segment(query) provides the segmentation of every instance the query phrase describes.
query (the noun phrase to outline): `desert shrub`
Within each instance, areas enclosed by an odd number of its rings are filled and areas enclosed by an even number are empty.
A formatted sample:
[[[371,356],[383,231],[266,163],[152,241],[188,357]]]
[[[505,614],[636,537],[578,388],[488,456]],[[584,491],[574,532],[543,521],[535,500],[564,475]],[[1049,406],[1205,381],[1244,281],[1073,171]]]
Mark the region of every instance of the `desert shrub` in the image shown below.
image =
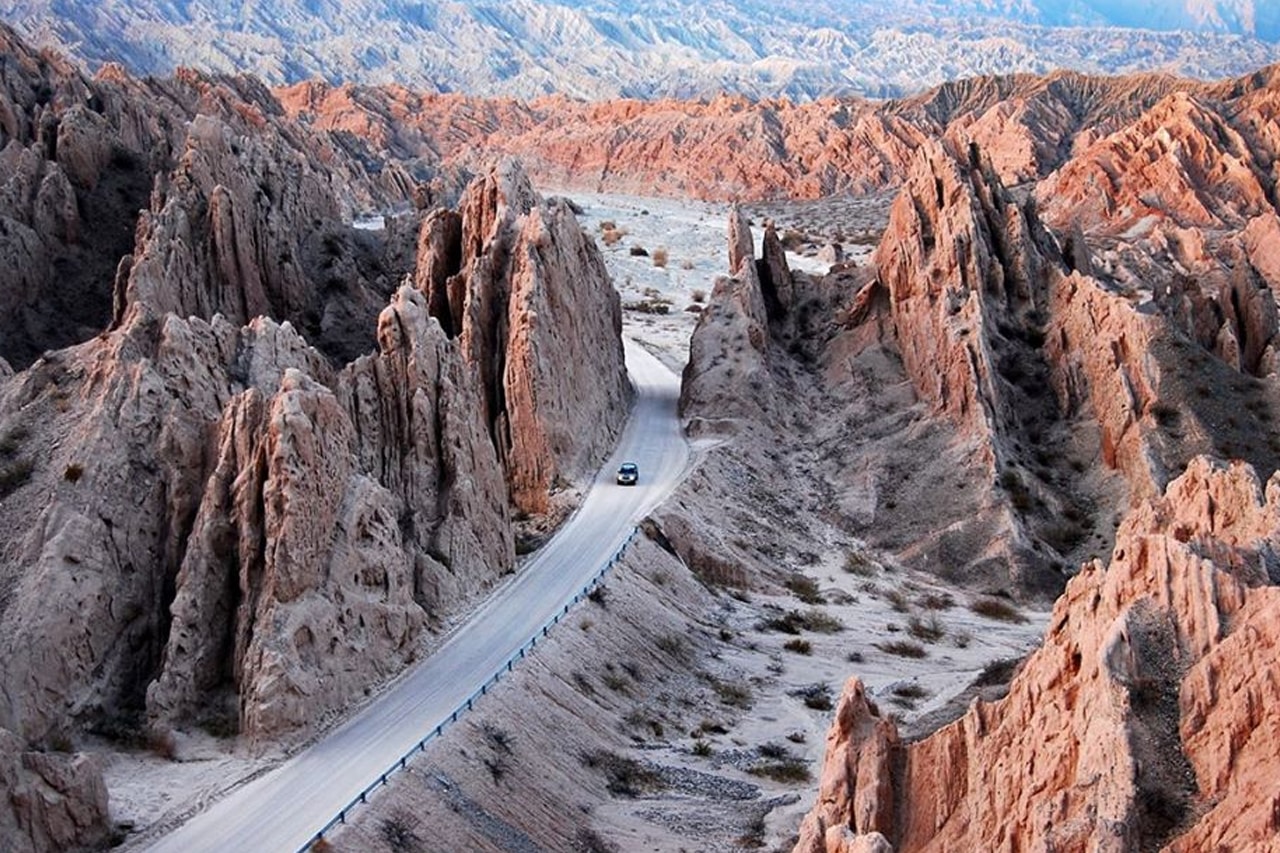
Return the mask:
[[[719,698],[721,703],[727,706],[739,708],[745,710],[750,708],[754,700],[753,694],[749,686],[743,682],[727,682],[716,679],[712,681],[712,686]]]
[[[1150,411],[1151,415],[1161,427],[1169,428],[1177,425],[1180,419],[1180,412],[1176,407],[1164,402],[1158,402],[1151,406]]]
[[[929,610],[946,610],[952,608],[955,604],[955,598],[949,593],[927,593],[919,599],[918,604],[922,607]]]
[[[7,463],[0,464],[0,498],[5,497],[15,491],[30,480],[35,465],[31,459],[23,457]]]
[[[603,232],[618,230],[616,222],[612,220],[602,220],[599,225],[600,230]]]
[[[655,267],[661,268],[665,268],[669,261],[669,253],[667,248],[660,246],[653,251],[652,256],[652,262]]]
[[[701,303],[705,302],[707,295],[705,290],[701,289],[696,289],[692,291],[691,298],[694,303]]]
[[[625,303],[623,307],[627,310],[640,313],[664,315],[669,314],[671,305],[670,300],[660,299],[646,299],[644,300],[636,301]]]
[[[617,796],[636,797],[643,793],[660,790],[666,786],[658,774],[636,760],[612,752],[599,750],[583,755],[583,764],[589,768],[601,770],[607,779],[607,791]]]
[[[855,551],[847,553],[845,557],[844,568],[846,572],[862,577],[871,577],[875,575],[876,571],[876,564],[869,558],[864,553]]]
[[[606,246],[612,246],[617,244],[623,237],[623,233],[616,230],[608,230],[603,232],[601,239]]]
[[[915,638],[927,643],[938,642],[945,634],[945,630],[937,616],[931,613],[926,620],[913,615],[908,622],[908,632]]]
[[[916,642],[908,640],[895,640],[879,644],[877,648],[886,653],[906,658],[919,659],[926,657],[927,653],[924,647]]]
[[[812,609],[804,613],[795,610],[787,611],[784,615],[766,620],[757,627],[766,630],[774,630],[789,634],[799,634],[803,629],[817,633],[833,634],[843,630],[844,626],[838,618],[817,609]]]
[[[607,608],[607,603],[608,591],[606,586],[602,585],[597,585],[588,592],[587,597],[589,601],[603,608]]]
[[[700,757],[705,757],[709,756],[713,753],[713,749],[711,745],[708,741],[700,739],[695,741],[692,750],[693,754]]]
[[[984,597],[970,604],[970,610],[979,615],[993,620],[1014,623],[1024,623],[1026,619],[1013,604],[1000,599],[991,597]]]
[[[619,848],[614,844],[610,842],[593,829],[586,827],[582,827],[577,832],[575,849],[587,853],[618,853]]]
[[[810,771],[807,765],[802,759],[795,757],[789,757],[783,760],[765,762],[749,768],[748,772],[754,775],[768,778],[776,782],[787,784],[807,783],[811,777]]]
[[[690,648],[685,638],[678,633],[668,633],[656,639],[655,644],[659,650],[671,656],[685,661],[690,655]]]
[[[602,678],[602,680],[606,687],[615,692],[624,693],[629,692],[630,683],[626,677],[618,673],[606,672]]]
[[[799,688],[789,694],[794,697],[801,699],[805,706],[812,709],[823,711],[830,710],[833,706],[833,700],[830,686],[824,683],[817,683]]]
[[[28,428],[22,424],[18,424],[0,433],[0,455],[7,456],[17,452],[30,434]]]
[[[915,682],[896,685],[891,691],[893,695],[904,699],[915,700],[926,698],[929,694],[927,690]]]
[[[784,585],[789,591],[804,603],[813,605],[826,603],[821,594],[819,584],[810,577],[798,573],[794,573],[786,580]]]
[[[901,590],[895,588],[886,593],[885,597],[892,607],[894,611],[902,613],[908,612],[910,608],[910,604],[905,593]]]
[[[380,833],[383,839],[392,851],[419,851],[423,849],[422,840],[413,829],[414,818],[406,812],[398,811],[383,820],[380,829]]]
[[[71,483],[75,483],[79,481],[83,475],[84,471],[83,466],[77,463],[71,463],[64,469],[64,480]]]
[[[812,648],[810,641],[798,638],[796,638],[786,642],[782,648],[803,655],[807,655],[811,654]]]
[[[844,625],[838,618],[820,610],[812,609],[803,614],[802,628],[815,633],[830,634],[838,633],[844,630]]]

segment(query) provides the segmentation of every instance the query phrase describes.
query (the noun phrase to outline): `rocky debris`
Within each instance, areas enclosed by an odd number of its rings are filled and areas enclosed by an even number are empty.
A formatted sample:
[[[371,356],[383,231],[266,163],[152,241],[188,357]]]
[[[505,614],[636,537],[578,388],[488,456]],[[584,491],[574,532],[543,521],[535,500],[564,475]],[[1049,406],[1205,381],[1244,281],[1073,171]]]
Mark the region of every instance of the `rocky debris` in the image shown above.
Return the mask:
[[[896,745],[894,730],[866,700],[856,679],[847,687],[830,734],[819,803],[805,821],[797,851],[843,851],[847,833],[881,832],[897,850],[992,849],[1017,838],[1019,845],[1065,849],[1201,849],[1209,840],[1236,848],[1273,839],[1277,828],[1269,799],[1257,788],[1261,779],[1249,771],[1249,753],[1277,724],[1267,665],[1251,663],[1275,650],[1275,589],[1268,586],[1280,521],[1280,481],[1262,488],[1250,466],[1198,459],[1159,497],[1143,502],[1123,523],[1108,568],[1094,562],[1070,582],[1054,610],[1044,642],[1014,678],[1007,698],[990,703],[977,700],[964,718],[913,744]]]
[[[416,282],[433,314],[452,336],[476,371],[484,402],[484,414],[507,473],[513,504],[524,512],[546,513],[550,491],[561,483],[577,480],[593,469],[612,443],[625,417],[631,391],[626,381],[621,341],[621,307],[595,243],[585,236],[565,201],[540,199],[517,162],[507,161],[477,179],[465,193],[458,214],[435,213],[424,222],[419,240],[420,254]]]
[[[107,791],[95,759],[83,753],[72,754],[24,749],[22,740],[9,731],[0,729],[0,787],[5,793],[4,804],[0,808],[0,832],[5,840],[5,850],[17,853],[52,850],[99,849],[109,843]]]

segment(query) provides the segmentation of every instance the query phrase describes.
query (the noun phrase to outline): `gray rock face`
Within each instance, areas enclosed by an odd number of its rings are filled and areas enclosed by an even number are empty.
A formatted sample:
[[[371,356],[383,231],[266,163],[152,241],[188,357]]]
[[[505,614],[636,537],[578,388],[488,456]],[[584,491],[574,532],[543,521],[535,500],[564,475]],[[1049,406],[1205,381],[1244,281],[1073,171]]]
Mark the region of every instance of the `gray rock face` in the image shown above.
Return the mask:
[[[513,503],[524,512],[545,512],[548,492],[558,481],[578,479],[591,470],[615,438],[629,404],[630,390],[625,378],[621,338],[621,308],[596,245],[583,234],[571,210],[562,201],[540,199],[521,169],[510,160],[475,181],[462,200],[460,217],[435,214],[424,223],[420,246],[433,248],[428,261],[419,264],[418,286],[425,289],[428,304],[443,326],[456,334],[469,363],[475,367],[484,395],[486,418],[507,472]]]
[[[0,729],[0,785],[11,808],[0,810],[0,835],[5,843],[4,849],[13,853],[31,853],[35,851],[98,848],[108,843],[108,800],[100,769],[92,758],[83,754],[66,754],[25,749],[21,740],[7,730]]]
[[[172,135],[173,161],[157,158],[154,189],[133,241],[96,282],[112,309],[83,344],[45,346],[38,323],[23,327],[41,357],[15,372],[0,359],[0,703],[0,725],[17,747],[0,742],[0,772],[13,790],[42,792],[66,779],[65,802],[31,797],[0,810],[0,833],[12,817],[31,849],[62,849],[99,838],[107,813],[96,805],[102,778],[92,766],[19,757],[20,773],[4,763],[33,744],[90,730],[113,738],[194,725],[240,733],[252,745],[299,740],[417,658],[426,633],[477,600],[515,566],[511,504],[536,511],[560,480],[580,477],[597,464],[626,416],[628,392],[622,358],[619,306],[598,254],[564,204],[541,201],[514,164],[475,184],[463,212],[391,219],[381,232],[362,232],[343,223],[353,205],[384,197],[404,175],[391,166],[372,177],[354,153],[287,120],[265,90],[246,80],[211,82],[192,74],[156,87],[171,93],[157,98],[115,70],[95,82],[140,96],[131,122],[110,111],[63,114],[66,160],[11,141],[0,155],[14,169],[0,202],[59,237],[49,244],[29,226],[9,228],[7,249],[21,254],[42,311],[49,311],[53,258],[96,224],[81,216],[87,187],[112,187],[121,168],[118,145]],[[0,125],[20,132],[45,114],[35,108],[0,110]]]

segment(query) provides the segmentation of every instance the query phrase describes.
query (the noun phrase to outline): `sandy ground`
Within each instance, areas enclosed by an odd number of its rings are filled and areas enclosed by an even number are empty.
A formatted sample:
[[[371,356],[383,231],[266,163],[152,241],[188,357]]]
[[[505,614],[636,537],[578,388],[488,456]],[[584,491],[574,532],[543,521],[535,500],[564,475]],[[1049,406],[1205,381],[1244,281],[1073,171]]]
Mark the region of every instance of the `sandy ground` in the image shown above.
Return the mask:
[[[733,485],[743,477],[768,477],[757,465],[765,451],[745,435],[728,444],[702,442],[698,471],[656,518],[687,518],[686,538],[710,543],[746,532],[751,525],[769,526],[768,547],[744,561],[744,583],[727,586],[701,579],[663,549],[649,542],[611,576],[604,604],[589,601],[515,677],[501,683],[469,719],[439,740],[331,842],[343,850],[689,850],[786,849],[814,798],[826,731],[844,680],[855,674],[908,726],[927,715],[932,724],[991,662],[1019,658],[1038,642],[1046,613],[1023,610],[1023,622],[992,622],[967,608],[968,598],[871,551],[840,524],[809,516],[784,526],[770,520],[773,505]],[[600,238],[602,223],[613,223],[621,239],[602,249],[624,304],[624,333],[644,343],[677,372],[683,366],[698,309],[727,265],[725,206],[574,192],[584,229]],[[106,768],[114,819],[138,830],[171,822],[277,761],[201,734],[175,740],[172,760],[148,751],[114,756]],[[841,207],[773,205],[748,209],[756,226],[771,217],[797,250],[788,257],[794,268],[825,272],[831,261],[817,257],[853,215]],[[869,242],[847,242],[845,259],[862,262],[888,203],[881,198],[855,209],[856,233]],[[801,478],[785,484],[795,507],[822,503],[818,485]],[[614,760],[645,771],[634,785],[613,778]],[[654,265],[654,250],[666,249],[666,266]],[[639,309],[645,304],[668,306],[665,314]],[[807,580],[788,590],[782,578]]]

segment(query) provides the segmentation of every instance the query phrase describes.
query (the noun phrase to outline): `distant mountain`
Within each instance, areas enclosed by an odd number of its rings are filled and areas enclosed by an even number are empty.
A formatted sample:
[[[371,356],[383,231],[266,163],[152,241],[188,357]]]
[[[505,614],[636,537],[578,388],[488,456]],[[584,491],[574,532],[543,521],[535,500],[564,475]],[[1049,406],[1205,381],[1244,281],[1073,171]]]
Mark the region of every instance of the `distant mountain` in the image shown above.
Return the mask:
[[[1071,68],[1096,74],[1156,70],[1201,77],[1231,76],[1280,59],[1280,1],[1267,0],[911,0],[892,4],[865,0],[739,0],[641,0],[612,4],[594,0],[390,0],[284,0],[267,4],[250,0],[137,0],[0,0],[0,15],[29,39],[67,51],[93,66],[115,60],[140,73],[163,74],[182,64],[217,72],[249,71],[274,84],[319,77],[332,82],[395,83],[429,91],[528,97],[555,92],[586,98],[699,96],[722,91],[809,99],[828,94],[902,95],[965,76]]]

